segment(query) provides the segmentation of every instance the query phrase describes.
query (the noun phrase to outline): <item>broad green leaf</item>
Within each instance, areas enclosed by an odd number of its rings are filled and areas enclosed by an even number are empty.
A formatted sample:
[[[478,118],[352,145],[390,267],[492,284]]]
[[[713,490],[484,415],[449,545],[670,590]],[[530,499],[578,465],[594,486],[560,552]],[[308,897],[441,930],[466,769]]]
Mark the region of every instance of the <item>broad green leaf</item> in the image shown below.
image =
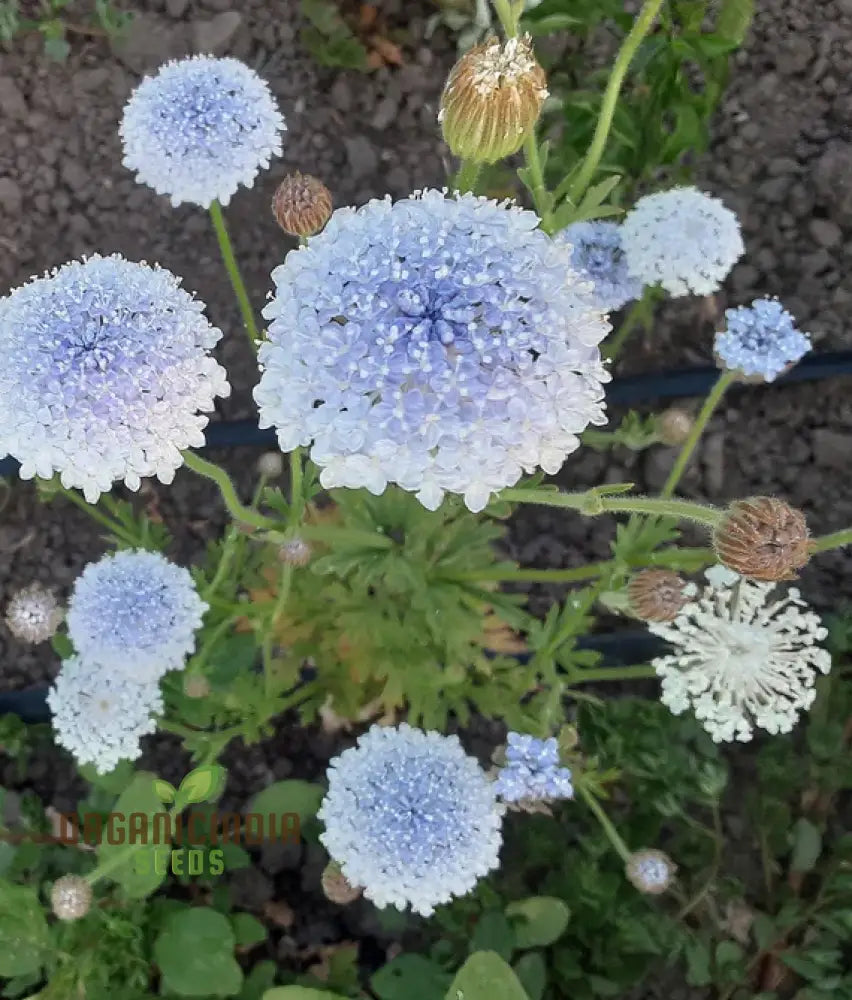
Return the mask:
[[[547,967],[543,956],[538,952],[527,952],[514,964],[514,971],[527,994],[531,1000],[541,1000],[547,983]]]
[[[231,919],[237,947],[251,947],[267,939],[267,931],[264,925],[256,918],[250,914],[241,912],[233,915]]]
[[[0,976],[7,977],[21,976],[39,969],[47,956],[50,943],[48,928],[42,907],[36,892],[31,888],[16,885],[3,881],[0,885]]]
[[[316,815],[325,793],[321,786],[300,780],[285,780],[273,784],[264,789],[253,798],[247,812],[264,815],[271,814],[297,813],[302,823]]]
[[[518,948],[544,947],[551,944],[559,938],[566,929],[570,916],[570,910],[563,900],[554,897],[539,896],[513,902],[506,907],[506,916],[513,920]]]
[[[508,962],[516,945],[516,937],[511,925],[502,912],[492,911],[483,914],[478,921],[472,936],[469,949],[471,953],[479,951],[494,951]]]
[[[276,987],[263,994],[262,1000],[347,1000],[338,994],[307,987],[291,985],[292,986]]]
[[[723,0],[716,22],[715,28],[716,34],[733,41],[742,44],[753,17],[755,4],[753,0]]]
[[[807,872],[813,869],[822,851],[822,836],[818,828],[807,819],[800,817],[793,826],[793,846],[790,866],[792,872]]]
[[[400,955],[377,971],[370,980],[370,987],[379,1000],[415,1000],[439,997],[443,996],[451,980],[451,975],[434,962],[420,955],[411,953]]]
[[[445,996],[445,1000],[457,1000],[461,997],[465,1000],[529,1000],[528,995],[510,966],[494,952],[482,951],[470,956],[456,975]],[[287,1000],[282,997],[275,1000]]]
[[[183,909],[173,913],[166,921],[154,944],[154,958],[161,971],[165,986],[173,992],[185,997],[229,997],[238,994],[243,984],[243,973],[234,958],[235,939],[231,924],[225,916],[211,909],[198,907]]]
[[[153,844],[153,816],[163,812],[163,805],[155,793],[153,785],[156,776],[148,772],[137,772],[131,782],[118,798],[112,810],[112,814],[122,814],[126,819],[119,825],[125,834],[123,843],[109,844],[105,835],[97,850],[99,863],[113,865],[108,872],[108,877],[119,884],[130,898],[143,898],[155,890],[165,878],[171,847],[167,844]],[[142,814],[147,817],[147,843],[136,845],[132,851],[128,827],[132,814]]]

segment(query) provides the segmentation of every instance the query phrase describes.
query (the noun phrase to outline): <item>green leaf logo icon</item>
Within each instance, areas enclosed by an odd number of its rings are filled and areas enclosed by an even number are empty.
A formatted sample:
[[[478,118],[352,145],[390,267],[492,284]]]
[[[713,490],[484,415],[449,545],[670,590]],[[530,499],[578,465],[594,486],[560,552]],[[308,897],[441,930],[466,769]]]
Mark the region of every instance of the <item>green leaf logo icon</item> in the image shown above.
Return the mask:
[[[178,801],[183,804],[198,803],[210,800],[216,796],[224,783],[226,772],[224,768],[215,764],[210,764],[191,771],[182,781],[177,794]]]
[[[156,795],[162,802],[168,804],[174,801],[176,796],[176,791],[173,785],[167,781],[162,779],[155,779],[152,784]]]

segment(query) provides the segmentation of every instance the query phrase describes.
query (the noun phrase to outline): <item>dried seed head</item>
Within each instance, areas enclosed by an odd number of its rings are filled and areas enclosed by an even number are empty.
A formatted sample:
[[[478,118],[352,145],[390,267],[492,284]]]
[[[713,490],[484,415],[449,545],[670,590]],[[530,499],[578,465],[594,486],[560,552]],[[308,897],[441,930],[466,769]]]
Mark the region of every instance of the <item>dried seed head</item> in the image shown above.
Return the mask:
[[[260,475],[272,479],[277,478],[282,474],[284,466],[283,455],[279,452],[266,452],[260,456],[257,462],[257,470]]]
[[[63,612],[52,592],[38,584],[33,584],[15,593],[9,602],[6,611],[6,622],[9,629],[15,637],[24,642],[35,644],[48,640],[54,635],[63,618]]]
[[[538,119],[544,101],[548,95],[545,72],[536,60],[529,36],[522,38],[512,38],[503,43],[496,38],[492,38],[470,50],[453,66],[443,92],[439,116],[445,141],[456,156],[482,163],[494,163],[516,152]]]
[[[348,905],[356,900],[362,895],[363,889],[359,887],[353,887],[343,875],[340,865],[331,860],[321,875],[321,883],[324,894],[328,900],[342,906]]]
[[[309,544],[299,537],[295,537],[289,539],[282,543],[278,551],[278,558],[282,563],[296,567],[303,567],[309,563],[312,555],[312,550]]]
[[[715,530],[713,541],[719,560],[723,565],[745,577],[760,581],[771,582],[793,579],[809,558],[809,533],[804,514],[783,501],[772,497],[755,497],[733,502]]]
[[[658,850],[652,849],[643,849],[632,854],[625,868],[626,878],[641,892],[647,894],[660,894],[666,891],[673,881],[677,867],[668,855]]]
[[[272,210],[276,220],[283,230],[293,236],[304,238],[314,235],[323,229],[331,216],[333,206],[331,193],[321,181],[310,175],[304,175],[296,172],[285,177],[273,195]]]
[[[671,407],[663,412],[658,419],[657,429],[659,438],[663,444],[671,446],[681,445],[685,442],[694,424],[692,416],[685,410],[675,407]]]
[[[655,622],[666,622],[674,620],[687,602],[688,598],[685,592],[686,582],[673,570],[652,568],[640,571],[631,577],[627,589],[630,610],[641,620]]]
[[[51,894],[51,903],[54,914],[62,920],[71,921],[79,919],[86,915],[90,909],[92,898],[92,889],[90,884],[82,877],[75,875],[67,875],[61,877],[54,883]]]
[[[199,699],[204,698],[210,694],[210,684],[206,677],[200,674],[186,674],[184,680],[184,693],[188,698]]]

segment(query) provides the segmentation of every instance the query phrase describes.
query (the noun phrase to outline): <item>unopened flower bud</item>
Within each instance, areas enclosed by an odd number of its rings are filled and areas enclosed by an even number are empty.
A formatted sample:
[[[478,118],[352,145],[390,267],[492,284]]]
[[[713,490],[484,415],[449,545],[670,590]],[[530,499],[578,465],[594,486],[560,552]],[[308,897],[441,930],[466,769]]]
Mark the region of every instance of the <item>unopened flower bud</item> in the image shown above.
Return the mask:
[[[804,514],[783,501],[772,497],[754,497],[733,502],[714,531],[713,543],[720,562],[729,569],[754,580],[773,582],[792,579],[809,560],[809,533]]]
[[[296,172],[285,177],[273,195],[272,210],[276,220],[283,230],[292,236],[304,238],[314,235],[323,229],[331,216],[333,207],[331,194],[327,187],[315,177]]]
[[[643,849],[632,854],[625,868],[626,878],[641,892],[647,894],[660,894],[666,891],[673,881],[677,867],[668,855],[658,850],[652,849]]]
[[[258,458],[257,467],[258,473],[262,476],[271,479],[277,478],[282,474],[284,466],[283,457],[280,452],[266,452]]]
[[[331,860],[321,875],[321,883],[324,894],[328,900],[342,906],[348,905],[356,900],[362,895],[363,889],[359,887],[353,887],[343,875],[340,865]]]
[[[24,642],[35,644],[48,640],[54,635],[63,618],[63,612],[52,592],[38,584],[33,584],[15,593],[7,605],[6,622],[9,629],[15,637]]]
[[[309,563],[312,555],[312,550],[309,544],[299,537],[295,537],[287,540],[281,544],[278,553],[278,558],[282,563],[296,567],[303,567]]]
[[[547,95],[545,72],[536,60],[529,36],[502,41],[492,38],[470,50],[453,66],[443,92],[439,116],[445,140],[456,157],[482,163],[494,163],[516,152],[536,123]]]
[[[90,884],[82,877],[75,875],[65,875],[56,880],[52,888],[51,895],[51,903],[54,914],[62,920],[71,921],[79,919],[86,915],[90,909],[92,898],[92,889]]]
[[[199,699],[204,698],[210,694],[210,684],[206,677],[200,674],[186,674],[184,680],[184,693],[188,698]]]
[[[640,619],[651,622],[666,622],[674,620],[688,600],[685,581],[673,570],[650,567],[633,575],[628,583],[627,590],[630,610]]]
[[[686,411],[677,407],[671,407],[663,412],[658,418],[657,429],[660,441],[664,444],[670,446],[682,445],[687,439],[694,424],[692,416]]]

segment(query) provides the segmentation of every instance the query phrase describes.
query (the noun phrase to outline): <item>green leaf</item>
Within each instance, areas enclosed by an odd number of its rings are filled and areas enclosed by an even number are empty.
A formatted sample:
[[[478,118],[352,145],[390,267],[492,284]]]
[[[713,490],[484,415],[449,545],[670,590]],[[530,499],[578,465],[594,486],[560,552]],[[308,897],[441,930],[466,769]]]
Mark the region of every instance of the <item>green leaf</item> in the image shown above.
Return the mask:
[[[436,963],[418,954],[402,954],[377,971],[370,980],[370,987],[379,1000],[416,1000],[442,996],[448,987],[452,977]]]
[[[84,779],[95,787],[103,790],[114,795],[120,795],[129,785],[133,779],[135,773],[133,764],[128,760],[123,760],[111,771],[104,774],[98,773],[93,764],[81,765],[78,769],[80,774]]]
[[[299,780],[285,780],[273,784],[262,790],[252,799],[247,813],[271,814],[298,813],[302,825],[307,820],[315,816],[325,793],[323,788],[319,785]]]
[[[54,651],[60,659],[67,659],[73,656],[74,652],[74,647],[69,637],[64,632],[56,632],[51,640],[51,645]],[[85,765],[80,768],[81,773],[86,767],[94,771],[93,765]]]
[[[176,790],[171,783],[163,779],[155,779],[153,783],[155,793],[162,802],[168,804],[174,802],[176,795]]]
[[[445,996],[445,1000],[524,1000],[529,1000],[528,995],[510,966],[494,952],[482,951],[470,956],[456,975]]]
[[[347,1000],[338,994],[303,986],[292,986],[276,987],[263,994],[262,1000]]]
[[[688,941],[685,946],[684,953],[687,967],[686,974],[687,983],[692,986],[702,987],[708,985],[712,982],[711,961],[711,955],[708,946],[702,941],[693,939]]]
[[[50,943],[48,927],[38,896],[33,889],[2,881],[0,885],[0,977],[16,977],[37,971],[46,959]]]
[[[504,914],[495,910],[483,914],[478,921],[471,939],[470,946],[470,952],[485,951],[493,951],[506,960],[510,959],[516,943],[516,937],[511,925]]]
[[[818,828],[802,816],[794,824],[792,833],[793,839],[793,846],[790,867],[792,871],[801,873],[811,871],[819,858],[822,851],[822,836]]]
[[[740,44],[744,41],[745,36],[753,18],[755,5],[754,0],[723,0],[715,26],[716,34]]]
[[[149,843],[137,846],[131,851],[129,842],[117,844],[108,844],[106,836],[97,848],[98,863],[117,865],[109,870],[108,877],[122,886],[125,893],[132,898],[143,898],[155,890],[164,880],[171,849],[169,845]],[[129,818],[133,813],[147,815],[148,832],[150,836],[154,815],[162,812],[162,804],[154,791],[155,776],[149,772],[137,772],[131,782],[118,798],[111,812]],[[127,833],[127,822],[123,827]]]
[[[547,983],[547,968],[543,956],[538,952],[527,952],[514,964],[514,971],[527,994],[531,1000],[541,1000]]]
[[[166,988],[181,996],[194,997],[228,997],[238,994],[243,984],[243,973],[234,958],[235,936],[227,917],[209,908],[188,908],[172,913],[165,923],[154,944],[154,958],[161,971]]]
[[[237,947],[247,948],[258,944],[267,939],[267,931],[264,925],[256,918],[250,914],[241,912],[233,915],[232,920],[233,929]]]
[[[181,783],[176,796],[176,806],[180,808],[188,804],[212,801],[220,791],[225,781],[227,774],[226,769],[220,765],[211,764],[195,769],[185,776]]]
[[[272,987],[276,979],[277,971],[275,963],[271,961],[264,961],[252,967],[246,978],[240,994],[240,1000],[262,1000],[263,995]]]
[[[510,903],[506,908],[506,915],[510,918],[519,918],[515,926],[516,941],[518,948],[544,947],[556,941],[566,929],[570,916],[570,910],[563,900],[554,897],[538,896]]]

